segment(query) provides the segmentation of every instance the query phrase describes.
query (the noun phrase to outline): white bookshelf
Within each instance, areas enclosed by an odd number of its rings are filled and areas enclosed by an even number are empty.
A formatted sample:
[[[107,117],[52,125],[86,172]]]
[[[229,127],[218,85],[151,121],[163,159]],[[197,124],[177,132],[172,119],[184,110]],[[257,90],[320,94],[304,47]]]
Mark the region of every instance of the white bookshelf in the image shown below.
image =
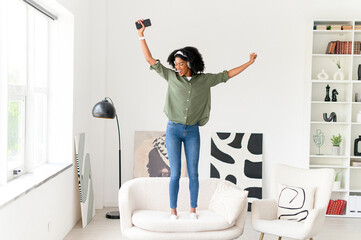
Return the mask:
[[[340,173],[341,183],[341,188],[332,191],[331,200],[342,199],[347,201],[346,212],[342,215],[329,215],[336,217],[355,217],[350,214],[349,203],[349,195],[355,195],[361,196],[361,167],[350,166],[352,161],[361,162],[361,156],[354,156],[354,141],[361,133],[361,123],[356,123],[356,115],[361,109],[361,103],[355,101],[355,93],[361,93],[361,80],[358,80],[358,65],[361,64],[361,54],[354,54],[354,41],[361,41],[361,30],[355,30],[355,25],[361,25],[361,20],[315,20],[312,25],[352,25],[354,30],[312,30],[312,49],[311,74],[310,78],[311,84],[311,97],[310,102],[311,116],[309,121],[310,127],[309,167],[313,169],[322,168],[331,168]],[[352,45],[351,54],[326,54],[326,50],[329,42],[338,40],[341,41],[351,41]],[[341,152],[340,156],[336,156],[332,155],[332,145],[330,139],[333,135],[337,135],[342,134]],[[318,155],[318,149],[313,140],[313,135],[315,135],[318,128],[324,133],[325,139],[323,146],[321,148],[321,155]],[[344,73],[344,80],[334,80],[333,75],[338,69],[334,60],[341,60],[341,67]],[[324,122],[323,113],[327,113],[328,117],[331,112],[335,112],[337,116],[337,122]],[[326,80],[319,80],[317,76],[323,69],[330,77]],[[325,102],[326,90],[326,85],[330,85],[330,102]],[[337,98],[337,102],[332,102],[332,89],[337,89],[338,93]]]

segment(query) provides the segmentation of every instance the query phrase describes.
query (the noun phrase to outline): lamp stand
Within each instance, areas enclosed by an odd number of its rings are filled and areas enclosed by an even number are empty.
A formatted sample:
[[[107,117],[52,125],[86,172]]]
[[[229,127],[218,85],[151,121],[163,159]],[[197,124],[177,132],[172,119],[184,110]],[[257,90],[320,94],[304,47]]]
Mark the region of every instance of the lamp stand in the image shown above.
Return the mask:
[[[119,190],[121,186],[121,150],[120,135],[120,131],[118,119],[117,114],[115,115],[116,119],[118,132],[118,150],[119,168]],[[120,219],[120,215],[119,211],[111,211],[106,213],[106,218],[111,219]]]

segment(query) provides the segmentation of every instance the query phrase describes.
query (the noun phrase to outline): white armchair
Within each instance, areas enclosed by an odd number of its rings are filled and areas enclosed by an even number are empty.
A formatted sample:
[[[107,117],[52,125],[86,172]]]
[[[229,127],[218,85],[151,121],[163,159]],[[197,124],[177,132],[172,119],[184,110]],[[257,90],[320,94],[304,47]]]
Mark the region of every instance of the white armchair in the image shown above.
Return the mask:
[[[265,233],[279,236],[279,240],[283,237],[286,237],[296,239],[310,239],[319,232],[323,224],[328,204],[332,190],[332,186],[335,178],[335,173],[333,169],[302,169],[284,165],[278,164],[273,171],[271,183],[271,199],[257,200],[253,201],[252,206],[252,225],[255,230],[261,233],[260,240],[262,240]],[[287,220],[282,220],[278,219],[278,209],[280,186],[285,185],[295,187],[300,187],[306,189],[314,189],[313,209],[309,211],[306,219],[302,222]]]

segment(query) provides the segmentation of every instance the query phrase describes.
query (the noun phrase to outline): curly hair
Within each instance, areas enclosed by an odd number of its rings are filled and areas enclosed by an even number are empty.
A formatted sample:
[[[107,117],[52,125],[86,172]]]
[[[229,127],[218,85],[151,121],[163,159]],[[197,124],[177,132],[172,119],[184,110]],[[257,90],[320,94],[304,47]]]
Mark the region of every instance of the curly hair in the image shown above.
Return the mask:
[[[180,49],[174,50],[169,56],[167,60],[167,61],[175,70],[175,58],[178,57],[188,62],[189,64],[190,69],[193,74],[196,73],[200,73],[204,71],[205,67],[204,62],[202,56],[198,50],[197,48],[188,46]],[[176,52],[181,51],[182,54]]]

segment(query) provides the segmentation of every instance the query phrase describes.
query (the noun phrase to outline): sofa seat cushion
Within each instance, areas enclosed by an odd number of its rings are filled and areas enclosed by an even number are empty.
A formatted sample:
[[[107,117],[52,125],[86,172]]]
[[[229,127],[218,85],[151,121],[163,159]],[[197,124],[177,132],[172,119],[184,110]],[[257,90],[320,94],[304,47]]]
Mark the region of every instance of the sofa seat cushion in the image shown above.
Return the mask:
[[[132,223],[137,227],[146,230],[160,232],[187,232],[210,231],[221,230],[229,228],[235,224],[230,225],[224,217],[218,215],[214,212],[209,210],[201,210],[197,212],[198,219],[194,220],[190,219],[189,212],[178,212],[178,220],[170,220],[170,214],[169,212],[150,210],[137,210],[133,212],[132,219]]]

